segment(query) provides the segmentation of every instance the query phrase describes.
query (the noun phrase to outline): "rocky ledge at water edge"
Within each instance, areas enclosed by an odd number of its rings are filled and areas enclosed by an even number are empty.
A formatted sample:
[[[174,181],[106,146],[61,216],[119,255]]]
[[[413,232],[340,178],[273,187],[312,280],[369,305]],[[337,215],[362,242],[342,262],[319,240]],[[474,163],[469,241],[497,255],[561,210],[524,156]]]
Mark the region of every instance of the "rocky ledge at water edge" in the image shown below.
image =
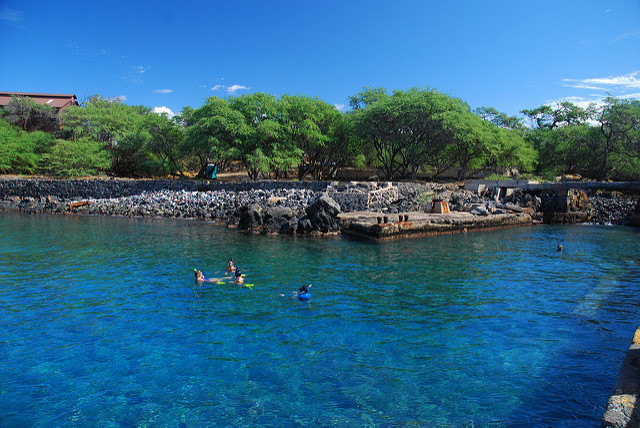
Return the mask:
[[[108,179],[59,180],[35,178],[2,178],[0,182],[0,210],[33,213],[62,213],[115,216],[185,218],[198,219],[266,234],[334,234],[340,231],[339,212],[370,211],[386,214],[405,212],[429,212],[434,200],[446,201],[452,211],[467,212],[479,216],[527,211],[536,221],[543,221],[546,213],[557,210],[578,213],[569,217],[557,217],[558,221],[590,221],[602,224],[626,224],[639,214],[638,196],[614,192],[574,192],[559,199],[554,193],[537,194],[517,189],[503,193],[490,189],[475,193],[455,184],[426,183],[354,182],[313,182],[247,181],[238,183],[188,180],[130,180]]]

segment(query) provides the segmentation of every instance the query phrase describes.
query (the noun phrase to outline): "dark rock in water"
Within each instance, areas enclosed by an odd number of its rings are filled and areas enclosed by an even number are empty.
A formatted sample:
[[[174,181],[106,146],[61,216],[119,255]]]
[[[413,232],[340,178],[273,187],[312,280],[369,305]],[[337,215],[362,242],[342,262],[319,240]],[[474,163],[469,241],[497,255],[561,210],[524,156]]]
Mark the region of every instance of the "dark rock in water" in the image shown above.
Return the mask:
[[[337,221],[335,217],[330,216],[327,212],[321,210],[315,213],[310,220],[314,230],[318,230],[323,233],[334,232],[339,231],[339,226]]]
[[[313,230],[313,226],[311,222],[308,218],[303,218],[298,221],[297,232],[300,233],[308,234],[309,233]]]
[[[317,212],[322,211],[326,212],[330,217],[336,217],[341,211],[340,206],[326,193],[322,193],[319,197],[312,202],[305,210],[309,218],[312,218]]]
[[[262,211],[261,207],[257,204],[251,204],[240,208],[239,212],[240,216],[238,224],[238,229],[244,230],[255,229],[259,227],[263,224]]]
[[[299,221],[297,217],[292,217],[294,218],[289,219],[282,223],[279,233],[284,234],[295,234],[297,231],[299,223]]]
[[[279,233],[285,224],[289,224],[287,223],[291,220],[281,217],[272,217],[265,221],[262,227],[262,232],[266,234],[275,234]],[[297,226],[297,219],[296,221],[296,228]]]
[[[293,218],[294,216],[292,209],[285,207],[278,206],[274,207],[268,207],[264,216],[264,220],[267,221],[272,218],[287,219],[287,220]]]

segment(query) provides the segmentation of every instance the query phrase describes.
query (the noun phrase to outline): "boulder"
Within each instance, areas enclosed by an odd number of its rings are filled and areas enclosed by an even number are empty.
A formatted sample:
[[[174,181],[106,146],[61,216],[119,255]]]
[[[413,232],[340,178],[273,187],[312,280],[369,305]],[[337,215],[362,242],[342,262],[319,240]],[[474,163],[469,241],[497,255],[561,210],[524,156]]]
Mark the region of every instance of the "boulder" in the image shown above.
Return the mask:
[[[322,193],[319,197],[314,200],[305,210],[309,218],[312,218],[317,212],[322,211],[326,212],[330,217],[336,217],[341,211],[340,206],[326,193]]]
[[[238,229],[244,230],[255,229],[259,227],[263,224],[262,209],[258,204],[252,204],[241,207],[239,211],[239,218]]]
[[[310,219],[313,229],[317,230],[323,233],[336,232],[339,230],[339,226],[336,217],[331,216],[326,211],[322,211],[322,210],[315,213]]]
[[[294,214],[291,208],[277,206],[275,207],[268,207],[264,216],[264,221],[268,221],[270,219],[275,218],[286,219],[290,219],[294,217]]]
[[[313,229],[312,222],[306,217],[299,220],[298,223],[297,229],[297,233],[302,233],[306,234],[310,233]]]
[[[280,227],[279,233],[284,234],[295,234],[297,231],[299,225],[299,221],[298,218],[294,217],[293,218],[286,220],[281,224],[281,229]]]
[[[490,214],[488,209],[487,209],[486,205],[482,204],[477,204],[471,209],[470,213],[474,215],[483,216],[487,216]]]
[[[283,225],[287,220],[280,217],[272,217],[264,222],[262,226],[262,233],[267,234],[275,234],[279,233]]]

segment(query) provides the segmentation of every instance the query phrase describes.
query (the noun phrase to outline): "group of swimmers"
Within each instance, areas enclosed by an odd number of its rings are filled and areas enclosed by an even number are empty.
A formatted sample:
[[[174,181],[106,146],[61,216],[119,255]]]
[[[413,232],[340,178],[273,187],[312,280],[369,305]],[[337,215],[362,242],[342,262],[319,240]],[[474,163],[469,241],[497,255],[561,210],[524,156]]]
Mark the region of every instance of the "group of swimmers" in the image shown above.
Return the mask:
[[[200,285],[205,282],[214,283],[222,283],[230,279],[229,274],[236,285],[244,285],[244,280],[243,275],[239,268],[235,267],[234,264],[233,259],[229,259],[225,270],[226,275],[221,278],[205,278],[201,270],[194,269],[195,282]],[[309,300],[311,296],[309,289],[310,285],[302,285],[299,290],[293,293],[293,298],[303,301]],[[252,286],[252,284],[248,284],[247,286]],[[284,296],[282,293],[280,296]]]
[[[202,284],[204,282],[211,282],[215,283],[222,282],[229,279],[229,275],[231,277],[236,285],[244,285],[244,279],[242,273],[240,269],[234,266],[233,259],[229,259],[227,263],[226,272],[225,276],[221,278],[205,278],[201,270],[194,269],[194,273],[195,279],[198,284]]]

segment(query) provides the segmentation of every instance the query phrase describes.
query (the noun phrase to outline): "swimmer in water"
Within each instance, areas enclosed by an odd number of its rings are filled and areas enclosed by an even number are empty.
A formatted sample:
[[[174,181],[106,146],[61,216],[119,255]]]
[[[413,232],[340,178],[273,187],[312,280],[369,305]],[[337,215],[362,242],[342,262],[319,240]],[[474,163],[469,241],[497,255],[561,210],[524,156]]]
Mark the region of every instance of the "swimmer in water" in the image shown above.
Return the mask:
[[[194,269],[194,274],[195,280],[198,284],[202,284],[204,282],[217,282],[221,280],[222,279],[214,278],[205,278],[203,274],[200,270]]]
[[[564,251],[563,250],[563,245],[559,243],[558,243],[557,247],[557,251],[560,252]]]
[[[238,285],[243,285],[244,281],[244,279],[240,270],[236,268],[235,273],[235,284]]]
[[[302,285],[299,290],[300,291],[294,291],[292,296],[291,296],[293,299],[306,300],[308,299],[302,298],[299,296],[309,293],[309,289],[312,285]],[[284,294],[280,294],[281,298],[286,296]]]
[[[236,271],[237,269],[234,265],[233,259],[232,258],[228,260],[227,267],[227,271],[232,272]]]
[[[207,282],[207,280],[204,276],[200,270],[194,269],[194,274],[196,282],[200,283],[205,282]]]

